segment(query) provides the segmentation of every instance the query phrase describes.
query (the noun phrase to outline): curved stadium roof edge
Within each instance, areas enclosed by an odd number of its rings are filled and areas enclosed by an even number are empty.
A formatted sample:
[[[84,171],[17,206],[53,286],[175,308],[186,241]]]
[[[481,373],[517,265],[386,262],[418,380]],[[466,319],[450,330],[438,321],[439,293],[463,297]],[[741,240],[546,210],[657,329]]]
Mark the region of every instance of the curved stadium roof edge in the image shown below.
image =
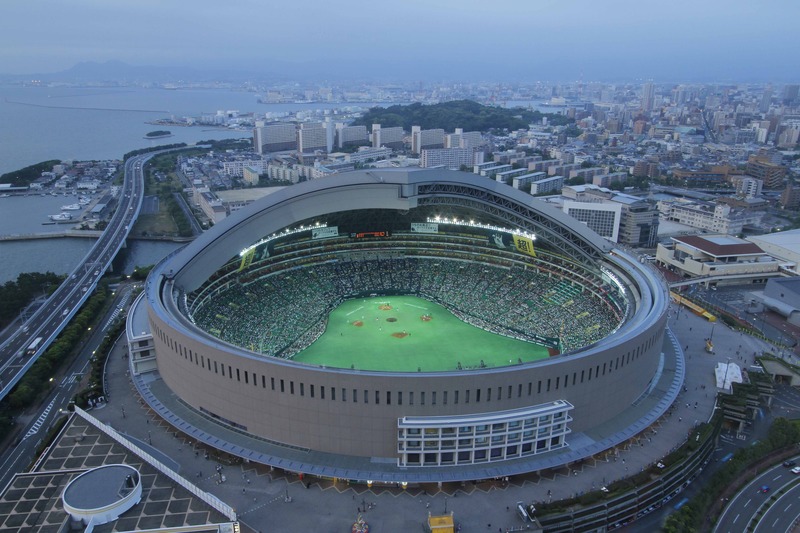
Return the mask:
[[[571,248],[575,246],[566,239],[574,237],[588,250],[596,256],[611,251],[612,245],[590,230],[561,211],[518,190],[490,179],[463,172],[443,169],[413,170],[390,170],[355,171],[323,179],[299,183],[270,195],[236,212],[218,224],[215,231],[203,234],[179,252],[170,264],[179,266],[179,270],[171,273],[185,290],[190,291],[202,284],[222,263],[265,235],[278,231],[298,221],[338,211],[356,210],[366,205],[375,208],[406,210],[416,208],[420,202],[435,203],[448,201],[471,202],[507,211],[509,218],[515,218],[514,210],[525,209],[541,218],[541,226],[526,229],[551,239],[561,240]],[[561,236],[558,228],[569,228]]]

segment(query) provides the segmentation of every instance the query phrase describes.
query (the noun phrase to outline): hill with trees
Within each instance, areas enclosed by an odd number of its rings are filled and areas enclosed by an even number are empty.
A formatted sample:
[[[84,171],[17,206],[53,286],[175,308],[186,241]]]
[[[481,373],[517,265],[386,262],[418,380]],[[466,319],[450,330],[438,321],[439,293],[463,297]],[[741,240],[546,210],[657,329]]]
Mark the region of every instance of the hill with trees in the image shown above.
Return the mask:
[[[429,105],[418,103],[407,105],[395,105],[387,108],[379,107],[371,108],[352,124],[370,126],[377,123],[385,127],[401,126],[408,132],[414,124],[424,129],[441,128],[451,133],[456,128],[461,128],[465,131],[515,130],[527,128],[530,123],[541,123],[542,117],[547,117],[550,125],[566,125],[573,121],[562,115],[521,108],[504,108],[484,105],[470,100],[458,100]]]
[[[40,177],[42,172],[48,171],[52,171],[53,166],[61,163],[61,160],[47,160],[12,172],[6,173],[0,176],[0,183],[9,183],[15,187],[20,187],[27,186]]]

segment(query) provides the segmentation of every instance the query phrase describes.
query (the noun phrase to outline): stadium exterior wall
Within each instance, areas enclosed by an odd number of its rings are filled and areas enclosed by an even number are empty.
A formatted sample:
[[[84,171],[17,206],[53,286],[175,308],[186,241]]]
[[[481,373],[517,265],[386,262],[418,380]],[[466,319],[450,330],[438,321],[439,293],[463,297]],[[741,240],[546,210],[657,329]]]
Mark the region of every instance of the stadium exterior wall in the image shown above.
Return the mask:
[[[146,299],[160,376],[177,397],[196,409],[233,424],[251,434],[285,445],[345,456],[397,459],[398,419],[409,416],[450,416],[493,413],[561,400],[572,403],[572,432],[585,432],[616,417],[644,395],[659,369],[668,300],[662,282],[650,271],[623,252],[613,249],[578,223],[573,232],[597,250],[597,260],[622,277],[637,300],[636,314],[614,334],[576,353],[527,364],[492,369],[431,373],[390,373],[316,367],[261,356],[223,343],[197,328],[178,312],[171,293],[177,285],[191,291],[209,277],[225,260],[260,237],[304,219],[329,212],[369,207],[408,209],[414,207],[416,184],[433,181],[458,183],[503,194],[513,202],[540,209],[529,196],[489,180],[478,180],[460,172],[354,173],[285,189],[239,213],[236,219],[215,229],[156,266],[147,282]],[[571,227],[574,221],[554,216],[555,223]],[[413,391],[414,405],[408,404]]]

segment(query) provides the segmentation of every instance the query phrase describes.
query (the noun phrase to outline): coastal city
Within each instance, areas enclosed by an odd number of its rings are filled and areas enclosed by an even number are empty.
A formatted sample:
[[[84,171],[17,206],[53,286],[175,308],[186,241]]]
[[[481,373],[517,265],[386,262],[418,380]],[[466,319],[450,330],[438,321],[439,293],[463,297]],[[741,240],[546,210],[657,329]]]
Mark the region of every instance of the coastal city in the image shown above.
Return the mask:
[[[761,7],[737,0],[653,5],[629,1],[518,2],[274,4],[155,3],[9,2],[0,26],[0,425],[0,533],[286,533],[652,532],[679,533],[800,532],[800,82],[792,38],[800,6],[784,0]]]

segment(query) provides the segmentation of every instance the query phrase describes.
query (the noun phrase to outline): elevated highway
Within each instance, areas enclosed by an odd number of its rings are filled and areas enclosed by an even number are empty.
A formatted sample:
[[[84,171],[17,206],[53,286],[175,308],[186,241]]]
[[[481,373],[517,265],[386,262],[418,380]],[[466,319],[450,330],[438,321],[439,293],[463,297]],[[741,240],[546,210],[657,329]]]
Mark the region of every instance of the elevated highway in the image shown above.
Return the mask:
[[[65,327],[92,293],[103,274],[110,266],[115,256],[123,246],[140,211],[144,195],[144,181],[143,166],[150,159],[164,151],[133,156],[125,162],[123,184],[118,197],[118,206],[107,226],[93,247],[58,288],[36,312],[13,334],[0,346],[0,400],[7,395]],[[33,354],[26,353],[29,346],[37,337],[42,339]]]

